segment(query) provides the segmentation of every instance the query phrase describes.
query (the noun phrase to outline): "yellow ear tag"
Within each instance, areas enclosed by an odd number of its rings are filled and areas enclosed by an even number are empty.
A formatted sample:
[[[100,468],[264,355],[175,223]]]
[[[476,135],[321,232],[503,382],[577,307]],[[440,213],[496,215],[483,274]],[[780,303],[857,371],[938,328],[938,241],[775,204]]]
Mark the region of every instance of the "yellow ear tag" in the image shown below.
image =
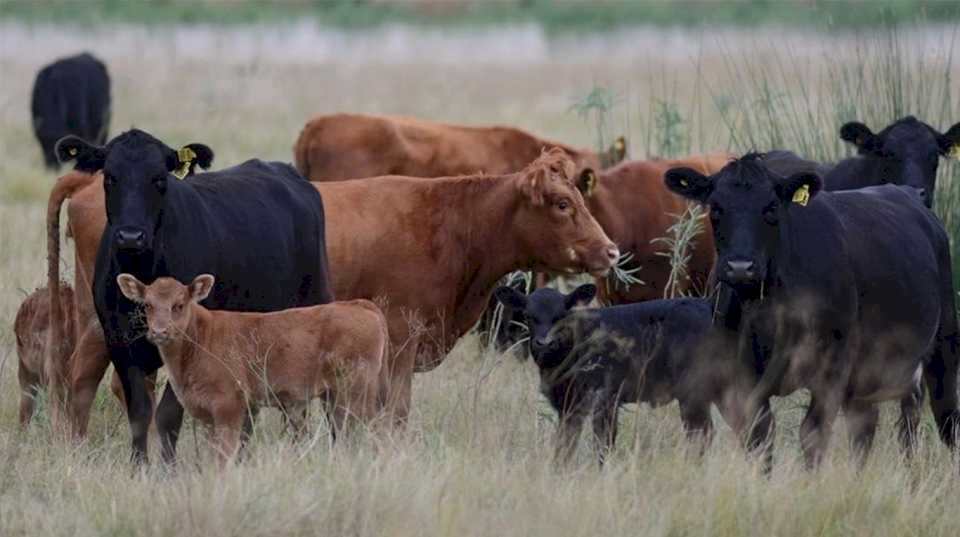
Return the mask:
[[[70,156],[75,156],[78,154],[78,150],[76,148],[72,147],[68,150]]]
[[[809,187],[808,185],[804,184],[796,190],[793,196],[792,201],[797,204],[805,207],[808,203],[810,198]]]
[[[174,176],[181,180],[182,180],[188,175],[192,161],[196,158],[196,154],[190,147],[183,147],[177,151],[178,160],[182,164],[173,173]]]
[[[960,160],[960,142],[953,144],[946,156],[955,160]]]
[[[681,179],[680,181],[680,185],[683,187],[688,187],[689,185],[688,181],[685,179]]]

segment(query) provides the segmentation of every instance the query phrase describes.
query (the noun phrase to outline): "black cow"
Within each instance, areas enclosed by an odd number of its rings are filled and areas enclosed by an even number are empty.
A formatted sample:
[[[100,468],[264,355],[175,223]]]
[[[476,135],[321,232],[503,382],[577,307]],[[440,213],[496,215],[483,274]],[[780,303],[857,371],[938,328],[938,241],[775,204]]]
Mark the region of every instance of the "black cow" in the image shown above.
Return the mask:
[[[523,322],[523,310],[515,310],[508,305],[498,301],[496,295],[491,295],[487,306],[477,326],[477,330],[488,345],[498,352],[505,352],[511,349],[518,356],[525,356],[526,352],[519,343],[527,337],[527,328]],[[528,286],[528,273],[521,271],[516,271],[505,276],[500,282],[505,286],[511,287],[521,293],[525,293]]]
[[[710,208],[717,252],[716,276],[733,294],[721,305],[720,317],[743,337],[741,362],[752,367],[757,383],[744,407],[746,417],[756,418],[749,445],[772,438],[773,425],[768,398],[808,387],[812,399],[801,428],[801,441],[808,466],[818,463],[827,445],[832,423],[842,407],[849,422],[853,445],[862,460],[869,453],[878,419],[877,402],[900,399],[904,419],[900,438],[908,449],[915,433],[922,396],[921,377],[930,391],[930,404],[943,441],[952,448],[958,428],[958,336],[948,237],[936,217],[925,207],[914,189],[887,185],[835,192],[821,192],[821,178],[805,171],[785,178],[765,168],[759,155],[749,154],[709,178],[689,168],[671,169],[664,178],[670,190]]]
[[[265,312],[332,301],[326,256],[323,206],[317,190],[288,164],[250,160],[232,168],[178,179],[191,173],[194,166],[209,167],[214,154],[205,144],[190,144],[177,152],[144,131],[132,130],[119,135],[103,147],[90,145],[76,137],[68,137],[57,144],[58,154],[65,160],[75,155],[78,169],[85,171],[103,170],[107,222],[98,251],[93,286],[94,304],[106,338],[110,358],[121,379],[133,436],[133,460],[145,462],[147,433],[151,410],[143,379],[162,365],[157,349],[144,338],[145,326],[138,305],[124,297],[116,284],[116,276],[127,271],[146,283],[164,275],[186,282],[202,273],[216,274],[217,284],[203,305],[213,309]],[[183,410],[169,384],[158,407],[157,420],[165,461],[173,461]]]
[[[566,460],[573,451],[585,418],[591,418],[601,464],[616,438],[619,406],[629,403],[647,403],[655,407],[678,399],[684,424],[691,438],[708,439],[713,431],[709,405],[715,402],[727,418],[730,402],[749,394],[749,384],[738,385],[745,376],[722,368],[733,360],[721,361],[718,355],[726,346],[712,338],[711,304],[703,299],[658,300],[594,309],[572,309],[592,301],[597,290],[594,284],[584,284],[567,296],[550,288],[539,289],[527,296],[510,287],[498,287],[494,296],[512,309],[523,312],[530,331],[530,352],[539,369],[542,391],[558,414],[557,460]]]
[[[60,59],[44,67],[37,75],[34,85],[31,104],[34,132],[41,146],[47,168],[55,170],[60,166],[55,150],[56,141],[68,135],[75,135],[91,143],[102,145],[107,139],[111,110],[110,79],[104,63],[88,53]]]
[[[907,116],[895,122],[876,135],[864,124],[857,122],[846,123],[840,130],[840,138],[858,147],[859,156],[845,159],[831,165],[825,165],[803,159],[788,151],[773,151],[766,154],[763,161],[776,173],[786,176],[803,171],[815,171],[823,177],[824,189],[828,191],[848,190],[890,183],[900,185],[911,186],[919,191],[927,207],[933,206],[936,176],[940,157],[947,157],[960,150],[960,123],[955,124],[944,134],[912,116]]]

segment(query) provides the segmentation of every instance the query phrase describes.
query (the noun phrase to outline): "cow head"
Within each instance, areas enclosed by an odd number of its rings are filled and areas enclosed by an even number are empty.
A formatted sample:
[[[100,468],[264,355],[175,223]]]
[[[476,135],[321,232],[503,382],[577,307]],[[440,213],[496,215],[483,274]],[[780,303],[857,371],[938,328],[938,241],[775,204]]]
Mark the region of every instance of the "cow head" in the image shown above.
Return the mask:
[[[195,315],[194,303],[198,303],[206,298],[213,288],[214,277],[208,274],[203,274],[196,277],[190,285],[184,285],[172,278],[159,278],[148,286],[130,274],[124,273],[117,276],[117,283],[123,295],[133,302],[143,305],[147,324],[147,339],[156,345],[163,346],[178,340],[187,330]]]
[[[498,287],[495,291],[496,298],[508,308],[522,312],[530,334],[529,341],[532,355],[539,366],[550,367],[565,357],[568,343],[559,330],[555,330],[557,323],[566,318],[575,307],[587,305],[596,296],[597,288],[592,284],[585,284],[580,286],[567,296],[551,288],[538,289],[528,296],[513,288],[506,286]]]
[[[884,182],[915,187],[918,190],[926,205],[932,207],[939,156],[948,156],[960,146],[960,123],[953,126],[944,134],[912,116],[907,116],[888,126],[876,135],[865,125],[857,121],[844,124],[840,131],[841,138],[857,147],[861,155],[881,159],[888,162],[889,170],[884,170]]]
[[[749,154],[728,164],[714,175],[706,176],[690,168],[673,168],[665,174],[666,185],[673,192],[709,207],[717,254],[716,273],[720,280],[748,294],[753,290],[759,290],[766,279],[773,259],[780,246],[779,228],[792,204],[806,205],[822,189],[822,181],[816,174],[808,172],[798,173],[785,178],[771,171],[762,164],[762,155]]]
[[[62,162],[76,160],[76,169],[89,172],[103,170],[107,221],[113,231],[113,245],[120,250],[138,252],[146,250],[152,242],[162,220],[165,199],[169,183],[191,174],[197,165],[205,169],[212,165],[213,151],[203,144],[190,144],[176,151],[145,132],[133,129],[116,137],[105,146],[94,146],[75,136],[66,137],[57,142],[56,153]]]
[[[514,225],[521,241],[533,259],[534,268],[551,271],[578,272],[589,272],[596,275],[606,274],[620,256],[616,246],[607,236],[586,207],[583,197],[574,182],[575,163],[560,149],[554,148],[543,154],[514,177],[521,197],[520,206],[515,214]]]

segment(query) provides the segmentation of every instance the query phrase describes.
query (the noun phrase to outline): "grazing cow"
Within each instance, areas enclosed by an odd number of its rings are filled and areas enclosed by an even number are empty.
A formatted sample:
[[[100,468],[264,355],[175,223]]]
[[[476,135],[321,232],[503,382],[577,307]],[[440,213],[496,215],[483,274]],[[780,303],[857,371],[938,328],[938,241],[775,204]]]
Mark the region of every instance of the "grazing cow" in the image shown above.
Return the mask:
[[[229,169],[189,177],[196,166],[210,167],[213,151],[201,144],[191,144],[175,151],[145,132],[134,129],[118,136],[101,148],[72,136],[58,142],[57,151],[62,160],[76,159],[79,171],[103,171],[99,217],[70,218],[80,259],[90,259],[90,251],[81,252],[99,239],[93,282],[93,301],[110,359],[121,378],[133,437],[133,460],[145,462],[147,433],[151,412],[145,377],[163,365],[156,348],[142,337],[144,330],[139,306],[120,294],[115,278],[125,271],[146,282],[166,276],[189,281],[202,272],[216,273],[219,282],[204,304],[210,308],[261,312],[331,302],[325,250],[323,206],[317,191],[289,165],[252,160]],[[106,364],[82,337],[77,349],[87,353],[72,363],[69,409],[74,433],[81,430],[88,417],[90,403]],[[164,459],[172,462],[183,411],[169,385],[157,409],[157,423]]]
[[[327,225],[326,243],[330,260],[332,289],[339,299],[383,299],[395,356],[391,361],[392,412],[402,421],[409,409],[413,368],[424,371],[439,365],[452,345],[477,322],[500,278],[513,270],[537,268],[558,271],[604,273],[620,254],[590,214],[574,181],[574,163],[559,148],[547,152],[520,172],[502,176],[480,176],[430,179],[399,177],[312,184],[322,195]],[[78,261],[86,262],[104,229],[104,191],[97,182],[72,197],[67,211],[76,244]],[[97,385],[82,379],[100,379],[107,365],[92,344],[71,375],[71,390]],[[59,263],[59,259],[51,256],[47,263]]]
[[[539,156],[543,149],[560,146],[575,162],[578,169],[588,166],[593,168],[608,167],[622,160],[626,152],[626,142],[622,137],[617,139],[609,151],[601,154],[588,150],[582,150],[540,138],[513,127],[473,127],[444,124],[416,118],[370,116],[350,114],[337,114],[315,118],[308,122],[301,132],[293,150],[297,169],[311,181],[334,181],[390,175],[421,177],[441,177],[478,174],[501,175],[518,172]]]
[[[848,190],[890,183],[912,187],[918,190],[927,207],[933,207],[936,178],[940,157],[960,158],[960,123],[955,124],[944,134],[912,116],[906,116],[875,134],[865,125],[859,122],[846,123],[840,130],[841,139],[858,147],[858,155],[827,166],[803,159],[788,151],[775,151],[765,154],[764,161],[767,166],[778,174],[786,176],[803,171],[815,171],[823,177],[824,189],[830,191]]]
[[[211,293],[215,280],[210,274],[199,275],[187,286],[171,278],[158,278],[149,287],[130,274],[120,274],[116,280],[124,297],[144,306],[148,340],[157,346],[178,398],[193,417],[208,426],[213,434],[212,441],[222,466],[237,453],[245,423],[255,415],[260,406],[276,406],[282,410],[298,436],[305,427],[301,419],[311,399],[324,398],[334,436],[351,422],[358,421],[371,425],[380,410],[382,385],[388,342],[387,323],[380,309],[370,301],[358,300],[291,309],[269,313],[211,311],[199,304]]]
[[[712,434],[711,402],[724,413],[740,395],[749,394],[749,386],[740,386],[743,376],[722,369],[712,337],[711,305],[707,300],[690,298],[662,300],[593,309],[573,309],[591,302],[598,290],[594,284],[583,284],[567,296],[550,288],[542,288],[527,296],[509,287],[500,287],[494,292],[499,300],[513,309],[523,312],[530,329],[530,352],[539,369],[542,391],[558,414],[557,459],[566,461],[574,449],[584,420],[591,419],[601,465],[607,451],[615,444],[619,406],[630,403],[646,403],[656,407],[678,399],[684,425],[691,439],[708,440]]]
[[[713,153],[668,160],[628,161],[604,171],[584,170],[579,178],[579,187],[583,193],[590,211],[623,254],[633,254],[627,269],[640,267],[635,275],[644,283],[628,285],[615,279],[612,274],[596,281],[599,291],[599,299],[602,303],[614,305],[663,298],[671,273],[669,247],[655,239],[669,236],[669,229],[676,221],[676,217],[687,209],[687,201],[668,190],[663,183],[664,172],[675,167],[688,167],[707,174],[714,173],[723,167],[733,156],[725,153]],[[687,265],[687,280],[678,282],[677,289],[681,294],[693,294],[704,290],[714,259],[712,235],[708,223],[704,218],[704,230],[692,240]]]
[[[59,164],[54,148],[57,141],[67,135],[76,135],[92,143],[103,144],[107,137],[111,112],[110,79],[104,64],[89,53],[85,53],[57,60],[40,70],[34,83],[31,106],[34,132],[41,146],[47,168],[56,170]]]
[[[924,206],[914,190],[892,185],[825,193],[819,176],[805,171],[785,178],[767,169],[757,154],[748,154],[709,177],[689,168],[670,169],[665,179],[670,190],[710,207],[717,253],[717,276],[732,292],[719,311],[721,320],[744,338],[742,363],[753,364],[758,382],[744,408],[746,417],[757,417],[749,441],[750,448],[771,437],[773,425],[768,398],[808,388],[812,399],[800,429],[801,441],[807,465],[817,465],[826,449],[833,421],[842,407],[848,421],[854,448],[862,460],[869,453],[878,420],[878,402],[899,399],[904,417],[900,438],[908,448],[917,425],[922,397],[921,377],[929,391],[932,410],[943,442],[954,447],[958,425],[958,336],[948,237],[938,219]]]

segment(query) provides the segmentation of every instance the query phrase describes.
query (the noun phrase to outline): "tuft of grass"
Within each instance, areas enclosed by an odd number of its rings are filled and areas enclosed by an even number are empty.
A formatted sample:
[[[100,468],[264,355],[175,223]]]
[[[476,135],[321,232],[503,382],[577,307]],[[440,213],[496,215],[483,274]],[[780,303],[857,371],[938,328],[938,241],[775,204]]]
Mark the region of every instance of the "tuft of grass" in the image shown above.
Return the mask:
[[[650,242],[664,245],[667,250],[655,253],[669,259],[671,270],[667,283],[664,287],[663,298],[675,298],[682,295],[681,290],[686,288],[685,284],[689,279],[688,269],[697,236],[704,232],[705,226],[706,209],[698,204],[689,203],[684,213],[671,215],[677,220],[667,230],[667,236],[655,238]]]

